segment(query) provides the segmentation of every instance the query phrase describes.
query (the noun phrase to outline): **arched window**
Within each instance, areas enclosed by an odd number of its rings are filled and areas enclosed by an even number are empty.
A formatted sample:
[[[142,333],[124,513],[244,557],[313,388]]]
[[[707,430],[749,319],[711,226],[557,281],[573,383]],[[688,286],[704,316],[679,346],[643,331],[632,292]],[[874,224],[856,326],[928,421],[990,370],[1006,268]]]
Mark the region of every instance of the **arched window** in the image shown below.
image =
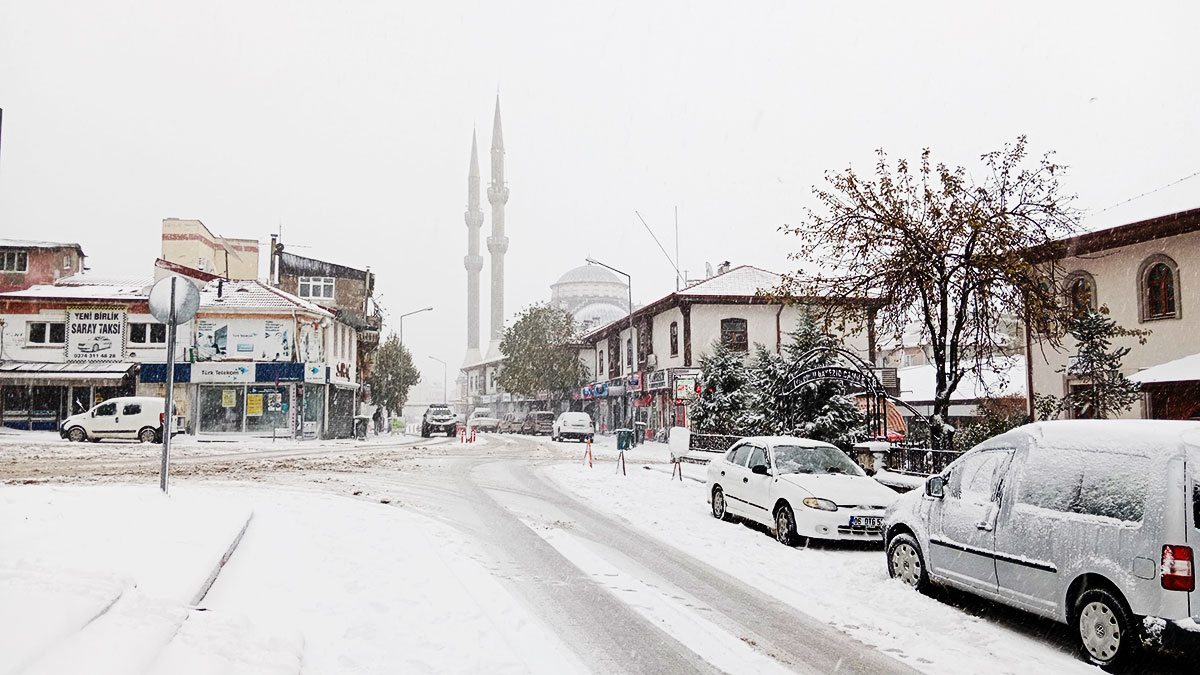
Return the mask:
[[[671,322],[669,330],[670,354],[673,357],[678,356],[678,322]]]
[[[1068,306],[1073,315],[1079,316],[1097,308],[1095,283],[1090,274],[1080,272],[1070,278],[1067,287],[1067,294]]]
[[[1172,259],[1164,255],[1155,255],[1143,262],[1139,274],[1139,304],[1142,321],[1180,318],[1180,294],[1178,268]]]

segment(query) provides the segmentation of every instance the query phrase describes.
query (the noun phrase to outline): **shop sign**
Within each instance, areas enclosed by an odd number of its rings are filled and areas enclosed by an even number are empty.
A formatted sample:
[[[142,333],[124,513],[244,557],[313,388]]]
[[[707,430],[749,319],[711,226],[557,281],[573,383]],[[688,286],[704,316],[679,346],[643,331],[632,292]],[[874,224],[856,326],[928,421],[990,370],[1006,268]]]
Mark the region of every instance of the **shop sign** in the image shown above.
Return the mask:
[[[125,307],[69,307],[67,311],[66,332],[66,361],[73,363],[106,363],[123,361],[125,354],[127,311]]]
[[[666,389],[668,388],[668,371],[664,370],[657,370],[647,374],[646,379],[646,389],[652,391]]]
[[[677,377],[675,381],[675,398],[682,400],[689,400],[695,397],[696,378],[692,377]]]
[[[595,389],[593,385],[588,385],[583,387],[581,391],[581,399],[591,399],[595,397]]]
[[[324,363],[305,363],[304,381],[308,383],[325,384],[327,375],[326,368]]]
[[[255,381],[255,376],[253,364],[229,364],[198,363],[192,364],[191,377],[192,383],[251,383]]]
[[[349,364],[343,362],[339,362],[334,370],[334,374],[337,379],[345,381],[351,380],[351,370]]]
[[[198,318],[196,322],[196,358],[200,361],[221,361],[235,359],[261,361],[291,361],[291,343],[287,321],[276,319],[230,319]]]
[[[627,385],[630,392],[640,392],[642,388],[641,372],[631,374],[627,381]]]
[[[594,385],[594,397],[603,397],[608,396],[609,386],[607,382]]]

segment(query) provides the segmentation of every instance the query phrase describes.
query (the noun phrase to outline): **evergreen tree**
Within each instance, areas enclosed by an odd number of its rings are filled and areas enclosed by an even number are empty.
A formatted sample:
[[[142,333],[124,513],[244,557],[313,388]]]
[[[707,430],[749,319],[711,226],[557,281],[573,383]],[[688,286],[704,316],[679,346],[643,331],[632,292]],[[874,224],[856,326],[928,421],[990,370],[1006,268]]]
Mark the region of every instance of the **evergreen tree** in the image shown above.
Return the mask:
[[[387,410],[391,414],[399,415],[405,403],[410,388],[420,380],[420,373],[413,364],[411,354],[394,333],[380,347],[376,353],[374,366],[369,380],[373,402]]]
[[[1107,315],[1109,310],[1103,306],[1098,311],[1091,309],[1076,315],[1069,323],[1069,334],[1076,340],[1076,353],[1072,356],[1070,365],[1064,369],[1067,374],[1078,379],[1083,386],[1073,389],[1063,398],[1063,406],[1076,411],[1079,417],[1106,419],[1129,409],[1140,398],[1139,385],[1131,381],[1121,373],[1121,360],[1131,351],[1131,347],[1113,347],[1112,339],[1122,337],[1135,337],[1144,345],[1149,331],[1123,328]]]
[[[851,398],[847,396],[847,384],[839,381],[819,381],[797,386],[798,377],[809,369],[833,364],[833,356],[827,353],[805,361],[812,349],[835,347],[839,344],[834,337],[822,331],[813,317],[803,313],[781,356],[759,346],[752,367],[754,388],[750,403],[752,412],[747,418],[752,424],[754,433],[769,435],[792,435],[824,441],[843,447],[851,446],[864,435],[863,416]]]
[[[700,397],[693,403],[692,416],[694,430],[699,433],[743,435],[750,431],[752,426],[748,416],[753,392],[750,372],[745,365],[743,354],[732,350],[718,339],[714,343],[712,352],[700,359]]]
[[[543,391],[548,392],[552,401],[560,400],[582,385],[587,377],[587,370],[578,356],[579,328],[571,313],[563,309],[538,303],[523,310],[513,325],[505,330],[499,349],[505,358],[498,380],[498,385],[507,392],[520,396],[532,397]]]

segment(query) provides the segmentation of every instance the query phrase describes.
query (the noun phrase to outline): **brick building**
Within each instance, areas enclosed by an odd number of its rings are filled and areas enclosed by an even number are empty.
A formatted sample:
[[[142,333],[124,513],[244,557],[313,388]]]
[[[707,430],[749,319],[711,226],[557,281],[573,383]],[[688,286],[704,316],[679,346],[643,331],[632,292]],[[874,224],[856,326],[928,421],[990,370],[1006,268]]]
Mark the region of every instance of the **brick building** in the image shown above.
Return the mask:
[[[59,279],[81,273],[84,266],[84,254],[79,244],[7,239],[0,239],[0,293],[26,289],[35,285],[52,284]]]

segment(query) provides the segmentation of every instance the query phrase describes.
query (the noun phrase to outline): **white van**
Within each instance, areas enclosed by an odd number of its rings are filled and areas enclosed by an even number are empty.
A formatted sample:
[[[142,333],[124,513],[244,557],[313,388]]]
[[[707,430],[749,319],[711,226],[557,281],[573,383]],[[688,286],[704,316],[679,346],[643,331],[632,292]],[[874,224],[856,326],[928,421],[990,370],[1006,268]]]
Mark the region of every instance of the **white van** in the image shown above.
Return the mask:
[[[594,433],[594,425],[589,415],[583,412],[562,412],[555,420],[552,427],[551,440],[558,441],[573,438],[581,442],[592,440]]]
[[[60,424],[60,436],[75,442],[89,441],[96,442],[105,438],[137,439],[142,442],[162,442],[161,430],[163,421],[164,399],[160,397],[116,397],[98,404],[89,411],[68,417]],[[186,421],[178,415],[174,404],[171,409],[176,416],[172,431],[173,436],[183,430]]]
[[[1195,593],[1194,548],[1200,535],[1200,423],[1141,420],[1075,420],[1030,424],[991,439],[960,456],[945,471],[928,479],[924,489],[905,494],[886,513],[884,527],[889,574],[919,589],[934,583],[952,586],[1068,624],[1078,639],[1083,658],[1095,664],[1116,670],[1128,663],[1143,639],[1176,629],[1192,629],[1200,619],[1200,597]]]

